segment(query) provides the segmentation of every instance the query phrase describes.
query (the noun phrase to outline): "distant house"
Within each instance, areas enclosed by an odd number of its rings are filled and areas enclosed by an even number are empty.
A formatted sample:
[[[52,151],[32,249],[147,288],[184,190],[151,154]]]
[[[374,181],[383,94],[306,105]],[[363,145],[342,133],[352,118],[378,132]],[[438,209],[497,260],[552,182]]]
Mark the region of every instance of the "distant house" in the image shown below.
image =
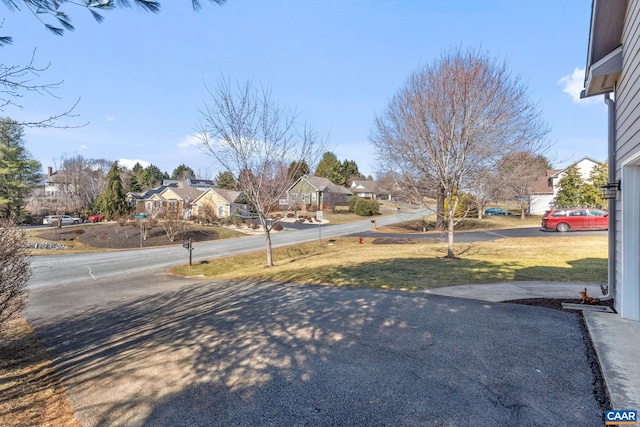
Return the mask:
[[[53,171],[53,167],[49,166],[43,183],[44,191],[44,196],[55,196],[62,192],[65,192],[69,194],[75,194],[79,189],[75,188],[77,184],[72,182],[73,180],[69,177],[65,171]]]
[[[370,199],[376,199],[378,195],[378,187],[376,181],[358,180],[353,180],[350,188],[353,193],[358,197]]]
[[[304,175],[295,182],[287,191],[287,203],[291,205],[296,204],[301,208],[309,209],[314,206],[319,210],[341,205],[345,205],[353,194],[349,189],[333,183],[327,179],[322,177]]]
[[[191,204],[204,192],[191,186],[184,181],[169,183],[144,192],[135,193],[131,192],[127,194],[127,200],[136,213],[145,213],[153,217],[160,215],[175,215],[182,218],[188,218],[191,214]]]
[[[196,216],[201,215],[206,207],[210,207],[218,218],[226,218],[236,216],[246,217],[248,213],[248,207],[244,200],[241,192],[233,190],[214,188],[209,188],[192,202],[192,215]]]
[[[602,163],[588,157],[585,157],[562,170],[547,170],[545,175],[540,177],[532,186],[529,204],[529,214],[534,215],[540,215],[553,207],[553,202],[557,195],[559,188],[559,183],[563,176],[565,176],[568,169],[573,166],[577,167],[584,181],[589,180],[591,172],[595,166]]]

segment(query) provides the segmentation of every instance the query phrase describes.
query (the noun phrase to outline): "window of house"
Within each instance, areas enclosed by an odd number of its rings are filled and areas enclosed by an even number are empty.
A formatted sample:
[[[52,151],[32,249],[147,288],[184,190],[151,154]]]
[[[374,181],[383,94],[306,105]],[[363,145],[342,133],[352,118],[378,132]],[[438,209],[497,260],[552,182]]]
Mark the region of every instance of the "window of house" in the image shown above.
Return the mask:
[[[178,205],[176,200],[169,200],[167,204],[167,209],[170,211],[176,211]]]
[[[217,206],[217,216],[219,217],[221,217],[225,216],[225,207],[221,205]]]

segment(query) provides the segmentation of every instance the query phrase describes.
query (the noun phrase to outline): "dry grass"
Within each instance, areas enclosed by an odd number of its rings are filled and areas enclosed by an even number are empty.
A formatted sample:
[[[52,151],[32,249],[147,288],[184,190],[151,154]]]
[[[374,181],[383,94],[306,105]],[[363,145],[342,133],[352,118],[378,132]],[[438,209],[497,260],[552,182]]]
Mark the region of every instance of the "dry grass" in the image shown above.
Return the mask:
[[[65,426],[73,427],[80,426],[74,415],[70,405],[54,371],[53,366],[47,355],[43,345],[37,338],[25,320],[17,318],[9,322],[2,331],[0,347],[0,425],[5,427],[14,426]]]
[[[372,288],[401,289],[423,289],[466,284],[532,280],[605,283],[607,279],[607,237],[578,237],[522,239],[504,239],[491,242],[461,243],[456,244],[456,259],[445,259],[446,247],[443,243],[418,239],[364,239],[363,244],[359,244],[357,238],[340,238],[329,244],[325,239],[324,244],[307,243],[274,250],[274,267],[265,268],[265,255],[263,251],[204,262],[191,266],[181,266],[171,269],[174,274],[188,276],[200,275],[212,278],[229,278],[258,279]]]

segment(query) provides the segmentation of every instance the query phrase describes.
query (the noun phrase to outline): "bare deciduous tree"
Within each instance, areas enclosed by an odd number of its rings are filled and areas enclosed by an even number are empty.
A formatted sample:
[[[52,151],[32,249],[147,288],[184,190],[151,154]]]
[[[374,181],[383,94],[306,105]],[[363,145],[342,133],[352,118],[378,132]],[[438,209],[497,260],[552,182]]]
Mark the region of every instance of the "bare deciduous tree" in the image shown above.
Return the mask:
[[[456,223],[455,214],[459,200],[455,195],[466,191],[476,171],[492,167],[499,157],[507,153],[525,149],[530,150],[544,138],[549,131],[541,120],[538,107],[529,101],[526,86],[510,74],[506,66],[476,51],[456,50],[442,55],[433,65],[427,65],[414,72],[388,105],[383,114],[377,117],[371,139],[376,149],[378,159],[385,170],[393,170],[401,175],[435,182],[435,189],[444,203],[437,205],[445,207],[441,213],[447,225],[448,239],[447,257],[453,257],[454,228]]]
[[[250,82],[234,86],[228,81],[222,78],[215,89],[208,89],[211,100],[201,112],[202,116],[199,127],[199,134],[203,147],[233,178],[266,234],[267,266],[273,266],[270,232],[282,217],[272,218],[271,214],[286,198],[286,190],[293,184],[298,173],[298,169],[291,170],[289,165],[295,164],[300,165],[309,164],[318,157],[322,147],[317,147],[317,138],[314,132],[305,125],[300,125],[294,112],[281,107],[273,100],[268,89],[255,90]]]
[[[530,197],[536,184],[541,177],[545,177],[546,170],[549,169],[548,161],[543,157],[530,152],[522,151],[506,154],[499,162],[497,167],[501,181],[501,188],[506,197],[516,199],[521,213],[521,218],[525,218],[528,211]]]
[[[0,219],[0,329],[13,316],[18,313],[26,306],[28,293],[27,284],[31,276],[30,255],[25,244],[26,240],[26,234],[15,226],[14,219]]]

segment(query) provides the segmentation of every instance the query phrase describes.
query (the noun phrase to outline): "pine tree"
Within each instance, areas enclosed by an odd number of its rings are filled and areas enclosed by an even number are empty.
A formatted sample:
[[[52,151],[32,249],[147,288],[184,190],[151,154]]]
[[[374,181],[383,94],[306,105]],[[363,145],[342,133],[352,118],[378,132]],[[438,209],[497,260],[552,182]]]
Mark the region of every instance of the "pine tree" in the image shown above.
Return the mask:
[[[223,171],[225,172],[220,172],[216,178],[216,181],[219,188],[224,189],[237,190],[237,183],[234,178],[232,173],[228,171]]]
[[[330,152],[325,152],[315,171],[315,176],[323,177],[328,179],[335,184],[340,185],[346,185],[346,180],[343,174],[342,168],[341,164],[334,153]]]
[[[122,184],[120,173],[120,169],[117,162],[114,162],[107,175],[105,187],[97,201],[97,207],[105,216],[107,220],[113,219],[116,216],[126,214],[127,210],[128,210],[125,198],[126,196]]]
[[[554,205],[560,208],[579,207],[583,205],[582,188],[585,183],[576,165],[573,165],[567,169],[565,175],[560,180],[558,184],[559,188],[558,192],[554,201]]]
[[[175,168],[172,174],[171,179],[176,180],[183,180],[195,178],[195,173],[192,168],[191,168],[185,164],[182,164]]]
[[[25,147],[23,139],[23,128],[10,118],[0,119],[0,218],[9,218],[19,214],[24,205],[24,200],[35,185],[39,183],[41,177],[40,172],[41,167],[40,163],[33,159]]]
[[[353,179],[362,179],[363,177],[360,172],[356,162],[352,160],[344,160],[342,163],[342,174],[344,178],[346,184],[350,185]]]
[[[303,176],[310,174],[310,169],[306,161],[303,159],[299,161],[292,161],[288,169],[288,173],[292,180],[296,181]]]

